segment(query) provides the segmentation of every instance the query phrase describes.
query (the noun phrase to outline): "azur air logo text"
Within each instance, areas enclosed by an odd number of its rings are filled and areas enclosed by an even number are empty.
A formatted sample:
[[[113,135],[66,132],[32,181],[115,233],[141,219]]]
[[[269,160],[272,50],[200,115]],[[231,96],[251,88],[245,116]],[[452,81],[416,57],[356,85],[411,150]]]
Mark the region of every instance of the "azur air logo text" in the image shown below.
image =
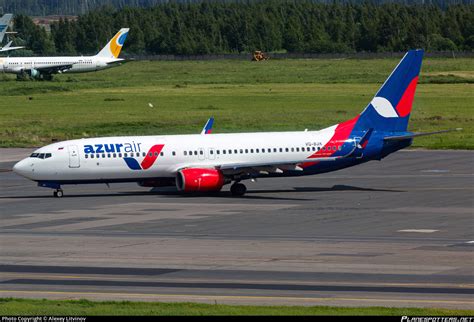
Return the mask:
[[[84,145],[84,154],[105,153],[130,153],[131,156],[135,153],[141,153],[141,143],[130,142],[132,143],[120,143],[104,144]],[[124,159],[128,167],[133,170],[144,170],[148,169],[153,165],[160,154],[165,144],[159,144],[157,145],[153,145],[149,150],[140,164],[137,159],[133,157],[124,157]]]

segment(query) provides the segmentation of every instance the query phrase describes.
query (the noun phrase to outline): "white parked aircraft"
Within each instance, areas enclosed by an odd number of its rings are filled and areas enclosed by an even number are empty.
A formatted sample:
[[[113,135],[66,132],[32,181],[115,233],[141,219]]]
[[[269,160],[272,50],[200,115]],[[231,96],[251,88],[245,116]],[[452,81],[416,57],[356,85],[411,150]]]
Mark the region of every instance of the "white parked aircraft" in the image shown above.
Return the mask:
[[[64,196],[60,185],[73,184],[126,182],[137,182],[140,186],[154,187],[175,185],[181,192],[219,192],[223,186],[232,182],[231,191],[233,195],[243,195],[247,189],[240,181],[253,178],[310,175],[338,170],[373,160],[380,160],[389,154],[411,145],[413,138],[422,135],[438,133],[415,133],[407,131],[408,123],[423,55],[423,50],[412,50],[407,53],[362,113],[349,120],[319,131],[243,133],[231,134],[109,137],[71,140],[52,144],[41,148],[14,166],[14,172],[37,182],[39,186],[55,189],[54,196],[59,197]],[[213,120],[209,120],[202,134],[209,132]]]
[[[51,79],[53,74],[60,73],[78,73],[96,71],[116,66],[125,59],[118,58],[118,57],[128,34],[129,28],[122,28],[96,56],[75,56],[53,57],[14,57],[0,58],[0,72],[13,73],[18,75],[27,74],[32,78]]]
[[[10,24],[10,22],[13,16],[12,14],[4,14],[0,19],[0,45],[3,41],[3,37],[4,39],[5,34],[10,34],[15,32],[7,32],[7,30]],[[18,49],[25,48],[20,46],[13,47],[15,46],[11,46],[12,42],[13,41],[9,41],[6,46],[0,47],[0,52],[4,52]]]

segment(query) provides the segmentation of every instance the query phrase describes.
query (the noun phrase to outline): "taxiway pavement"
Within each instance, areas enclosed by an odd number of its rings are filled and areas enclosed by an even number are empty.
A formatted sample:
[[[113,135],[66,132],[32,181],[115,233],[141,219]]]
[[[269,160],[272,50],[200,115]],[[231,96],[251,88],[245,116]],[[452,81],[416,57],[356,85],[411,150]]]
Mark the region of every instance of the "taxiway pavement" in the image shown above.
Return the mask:
[[[32,152],[27,149],[0,149],[0,297],[73,298],[178,301],[194,301],[211,303],[366,306],[474,308],[474,170],[474,151],[401,151],[379,162],[372,162],[337,172],[308,177],[268,179],[248,184],[248,193],[242,198],[231,197],[227,186],[221,193],[208,196],[181,196],[171,189],[153,191],[131,184],[64,186],[65,197],[54,199],[51,190],[42,188],[10,171],[15,161]]]

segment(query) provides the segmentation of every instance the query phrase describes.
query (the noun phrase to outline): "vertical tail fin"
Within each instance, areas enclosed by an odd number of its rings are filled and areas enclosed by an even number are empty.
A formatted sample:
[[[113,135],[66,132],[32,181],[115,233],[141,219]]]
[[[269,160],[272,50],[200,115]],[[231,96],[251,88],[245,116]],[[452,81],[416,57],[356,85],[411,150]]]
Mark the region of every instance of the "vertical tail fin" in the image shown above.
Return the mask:
[[[2,42],[7,29],[13,16],[13,14],[4,14],[0,19],[0,43]]]
[[[128,34],[129,28],[122,28],[107,44],[96,56],[100,57],[111,58],[109,59],[118,58],[120,52]]]
[[[423,50],[410,50],[405,55],[378,91],[370,103],[360,115],[358,122],[357,127],[361,129],[365,129],[374,128],[375,130],[399,132],[407,130],[409,117],[411,112],[413,101],[423,57]]]

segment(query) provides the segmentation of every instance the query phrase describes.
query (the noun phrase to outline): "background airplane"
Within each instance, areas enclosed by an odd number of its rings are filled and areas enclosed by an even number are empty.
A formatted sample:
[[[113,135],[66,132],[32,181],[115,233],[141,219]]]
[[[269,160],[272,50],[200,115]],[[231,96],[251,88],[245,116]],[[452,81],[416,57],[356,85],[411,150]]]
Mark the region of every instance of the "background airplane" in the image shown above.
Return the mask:
[[[415,133],[407,131],[408,124],[423,56],[423,50],[411,50],[403,58],[364,110],[354,118],[319,131],[240,133],[233,134],[148,136],[91,138],[59,142],[38,149],[29,157],[17,163],[13,169],[16,173],[37,182],[39,186],[55,189],[54,196],[60,197],[64,194],[61,185],[68,184],[135,182],[142,186],[153,187],[176,185],[179,192],[218,192],[226,184],[233,183],[231,189],[232,195],[243,195],[247,188],[240,181],[256,178],[311,175],[338,170],[373,160],[379,160],[396,151],[410,146],[414,137],[443,132]]]
[[[7,32],[7,30],[10,24],[10,22],[13,16],[13,14],[4,14],[0,19],[0,44],[2,43],[4,38],[5,34],[9,33],[13,33],[11,32]],[[20,46],[11,46],[12,42],[13,41],[9,41],[6,46],[0,47],[0,52],[4,52],[23,48],[25,47]]]
[[[51,80],[52,74],[61,73],[81,73],[101,70],[117,66],[125,60],[118,57],[128,34],[129,28],[122,28],[108,43],[99,53],[93,56],[74,56],[52,57],[14,57],[0,58],[0,71],[7,73],[11,73],[19,75],[28,75],[32,78]]]

